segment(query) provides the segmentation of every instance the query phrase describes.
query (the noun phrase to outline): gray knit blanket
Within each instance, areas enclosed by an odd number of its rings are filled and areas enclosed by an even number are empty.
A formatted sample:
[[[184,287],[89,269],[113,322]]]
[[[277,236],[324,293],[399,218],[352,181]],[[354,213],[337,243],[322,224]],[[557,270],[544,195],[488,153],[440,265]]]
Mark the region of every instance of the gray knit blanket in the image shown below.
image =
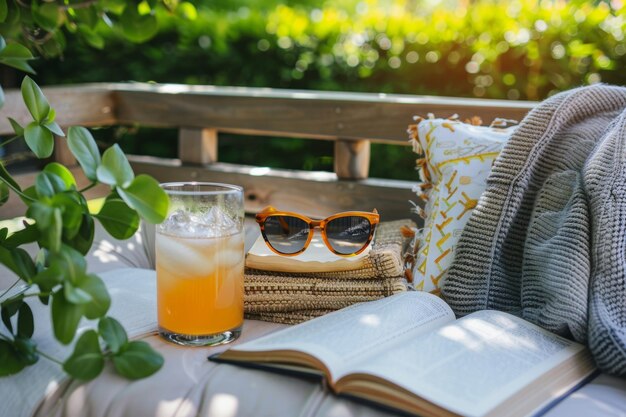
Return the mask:
[[[553,332],[588,344],[600,369],[613,374],[626,376],[626,88],[597,85],[561,93],[543,102],[525,117],[495,162],[487,187],[464,230],[442,291],[443,296],[457,314],[462,316],[478,310],[493,309],[510,312]]]

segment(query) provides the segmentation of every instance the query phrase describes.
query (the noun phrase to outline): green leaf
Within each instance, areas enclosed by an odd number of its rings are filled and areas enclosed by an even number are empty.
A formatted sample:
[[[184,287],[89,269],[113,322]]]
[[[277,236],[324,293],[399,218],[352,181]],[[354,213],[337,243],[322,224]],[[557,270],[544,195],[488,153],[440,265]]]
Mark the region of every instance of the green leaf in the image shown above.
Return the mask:
[[[66,41],[64,33],[60,30],[56,30],[53,37],[49,39],[44,43],[39,45],[39,49],[44,57],[49,58],[55,57],[61,55],[66,46],[67,41]]]
[[[36,122],[32,122],[25,128],[24,135],[25,139],[28,146],[39,159],[46,158],[52,155],[54,144],[54,139],[52,133],[47,129],[41,126]]]
[[[6,19],[8,14],[8,10],[7,1],[5,0],[0,0],[0,22],[4,22]]]
[[[84,304],[88,303],[92,301],[91,295],[79,287],[75,287],[71,282],[68,281],[64,283],[63,287],[65,298],[67,301],[73,304]]]
[[[100,348],[98,336],[95,330],[88,330],[82,334],[76,343],[73,353],[64,363],[63,368],[68,374],[77,379],[86,380],[91,380],[100,374],[104,367],[104,357]]]
[[[26,365],[22,360],[15,349],[12,343],[0,339],[0,376],[6,376],[10,375],[15,374],[21,371]]]
[[[122,240],[130,238],[137,231],[140,222],[140,218],[136,211],[132,209],[121,199],[107,199],[99,212],[95,216],[110,235],[117,239]]]
[[[104,9],[118,15],[122,14],[125,8],[127,3],[126,0],[101,0],[100,3]]]
[[[4,205],[8,200],[9,198],[9,188],[7,184],[3,182],[0,182],[0,206]]]
[[[76,333],[77,328],[84,311],[84,304],[73,304],[67,301],[63,291],[56,291],[52,297],[52,304],[51,309],[53,326],[55,337],[62,343],[67,345],[72,341]]]
[[[34,201],[29,207],[26,213],[27,217],[34,219],[41,235],[39,240],[40,245],[49,249],[54,252],[58,252],[60,248],[63,224],[61,209],[57,207],[52,207],[40,201]]]
[[[23,303],[19,309],[18,320],[17,333],[18,337],[24,338],[28,339],[31,338],[34,332],[34,323],[33,314],[31,309],[27,303]]]
[[[26,21],[26,13],[22,14],[19,7],[9,7],[7,17],[4,23],[5,27],[10,28],[16,31],[15,27],[20,23],[20,18],[23,17]],[[10,0],[7,0],[7,4],[10,5]]]
[[[37,25],[49,32],[55,31],[62,21],[63,16],[57,4],[53,2],[47,2],[37,7],[35,2],[33,3],[32,14],[34,20]]]
[[[162,3],[165,8],[170,12],[174,12],[178,6],[179,2],[179,0],[163,0]]]
[[[2,243],[4,247],[9,249],[18,247],[25,244],[34,242],[38,240],[40,235],[38,228],[35,224],[30,224],[26,223],[23,229],[17,231],[12,234]]]
[[[29,207],[26,213],[26,216],[34,220],[36,225],[40,231],[45,231],[52,223],[52,218],[54,215],[52,207],[40,201],[34,201]]]
[[[34,262],[31,257],[29,253],[25,250],[21,248],[15,248],[9,250],[11,254],[12,258],[13,266],[8,266],[21,278],[26,282],[30,282],[37,272]]]
[[[4,47],[0,51],[0,59],[17,59],[28,60],[36,58],[32,54],[30,50],[26,47],[18,43],[13,43],[5,44],[3,38],[3,43]]]
[[[45,120],[45,123],[50,123],[54,121],[56,117],[56,112],[54,108],[50,108],[50,110]],[[63,134],[62,136],[64,136]]]
[[[169,200],[167,195],[159,185],[155,179],[145,174],[141,174],[135,178],[131,184],[126,188],[118,188],[117,191],[122,199],[133,209],[137,211],[139,215],[149,222],[155,224],[161,223],[166,217],[169,204]]]
[[[10,319],[18,312],[20,308],[23,303],[23,293],[3,301],[1,305],[1,317],[2,321],[10,332],[13,333],[13,327]]]
[[[28,252],[21,248],[8,249],[4,247],[0,247],[0,263],[4,264],[8,268],[26,282],[30,282],[37,272],[33,261]]]
[[[47,129],[53,134],[61,137],[65,137],[65,134],[60,127],[56,122],[50,122],[43,125],[46,129]]]
[[[40,272],[33,278],[33,282],[38,285],[42,292],[49,292],[53,290],[56,286],[62,282],[62,272],[59,268],[58,264],[54,264]]]
[[[56,253],[60,251],[61,245],[62,231],[63,227],[62,216],[61,210],[58,208],[54,208],[52,214],[50,227],[45,230],[40,230],[43,236],[41,240],[42,246],[47,247],[51,252]]]
[[[16,136],[23,136],[24,132],[24,128],[16,121],[12,118],[9,117],[8,119],[14,131]]]
[[[85,309],[84,315],[89,319],[96,319],[104,316],[107,312],[110,306],[111,302],[110,296],[104,283],[96,274],[87,274],[79,284],[80,288],[90,295],[93,300],[89,303],[84,305]]]
[[[35,257],[35,265],[38,272],[38,273],[44,270],[45,266],[47,262],[47,252],[45,248],[40,248]]]
[[[198,14],[196,8],[192,3],[188,2],[183,2],[178,5],[178,6],[176,10],[177,14],[188,20],[196,20]]]
[[[22,362],[26,365],[31,365],[37,362],[39,358],[39,356],[36,350],[36,343],[30,339],[18,337],[14,341],[14,347],[17,354]]]
[[[86,177],[92,181],[97,180],[97,169],[101,162],[100,154],[97,145],[90,132],[83,127],[70,127],[68,131],[68,145],[71,152],[75,156],[85,173]]]
[[[113,356],[113,363],[116,370],[120,375],[130,379],[140,379],[151,375],[158,371],[162,366],[164,361],[162,356],[151,348],[149,344],[143,341],[134,341],[127,344],[118,354]]]
[[[39,87],[30,77],[26,76],[22,81],[21,88],[22,96],[27,108],[35,121],[40,122],[44,121],[47,117],[50,111],[50,105]]]
[[[4,37],[0,36],[0,52],[5,49],[6,45],[6,41],[5,41]],[[3,1],[7,1],[5,0],[0,0],[0,2]]]
[[[63,237],[71,239],[78,233],[82,219],[83,209],[78,199],[74,198],[70,193],[55,194],[51,201],[52,206],[60,209],[62,214],[62,219]]]
[[[54,174],[62,179],[66,186],[65,189],[68,190],[76,187],[76,181],[71,171],[64,166],[56,162],[53,162],[48,164],[44,167],[43,172],[46,172]]]
[[[73,248],[67,245],[62,245],[62,246],[58,254],[53,258],[51,262],[58,263],[64,277],[70,282],[82,288],[81,281],[85,279],[86,275],[86,262],[82,254]]]
[[[22,190],[22,195],[20,195],[20,199],[27,205],[30,206],[33,202],[33,201],[38,199],[39,197],[37,194],[35,185],[32,185]]]
[[[129,7],[126,7],[120,19],[120,23],[123,35],[130,41],[138,43],[145,42],[154,36],[158,31],[158,24],[156,16],[153,14],[147,14],[141,15],[138,11],[137,7],[131,4]]]
[[[128,341],[126,332],[122,325],[116,320],[110,317],[105,317],[100,320],[98,326],[99,333],[112,353],[117,354],[120,350]]]
[[[97,177],[99,181],[103,183],[120,187],[125,187],[130,184],[134,177],[133,171],[125,155],[117,143],[105,151],[102,156],[101,164],[97,169]]]
[[[83,213],[82,220],[78,232],[74,237],[65,239],[66,243],[71,246],[82,255],[86,255],[91,248],[94,237],[95,232],[95,228],[94,221],[89,214]]]
[[[97,49],[103,49],[105,44],[104,38],[97,32],[93,29],[87,26],[83,25],[79,25],[78,30],[81,35],[86,41],[89,45]]]
[[[29,49],[22,45],[16,43],[12,43],[7,45],[0,53],[0,63],[10,66],[19,70],[33,74],[36,72],[33,69],[28,63],[27,61],[35,59]]]
[[[36,191],[39,197],[52,197],[56,194],[67,190],[67,186],[63,179],[57,175],[51,172],[47,171],[43,171],[36,175],[35,183]]]
[[[79,30],[81,26],[86,27],[92,29],[96,26],[99,20],[98,12],[94,6],[89,6],[91,7],[75,8],[74,7],[73,11],[75,15],[75,19],[79,24]]]
[[[140,15],[143,15],[151,13],[154,8],[155,7],[156,7],[157,0],[143,0],[137,5],[137,9]]]

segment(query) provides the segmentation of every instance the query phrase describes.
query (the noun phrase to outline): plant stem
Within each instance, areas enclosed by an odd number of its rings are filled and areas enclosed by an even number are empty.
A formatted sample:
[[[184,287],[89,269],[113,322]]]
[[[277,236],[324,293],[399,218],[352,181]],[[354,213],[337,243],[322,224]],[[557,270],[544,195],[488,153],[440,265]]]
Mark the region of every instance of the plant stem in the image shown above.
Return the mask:
[[[4,179],[5,178],[0,177],[0,181],[1,181],[8,185],[7,186],[17,194],[21,196],[21,197],[31,201],[36,201],[36,200],[29,196],[25,194],[11,184],[11,183]]]
[[[45,353],[38,349],[36,349],[36,352],[43,357],[49,360],[58,364],[58,365],[63,366],[63,362]]]
[[[48,296],[52,294],[49,292],[40,292],[38,293],[33,293],[24,295],[23,298],[31,297]]]
[[[9,287],[1,294],[0,295],[0,300],[13,288],[22,280],[20,279],[18,279]]]
[[[22,137],[23,136],[15,136],[11,138],[10,138],[5,141],[1,143],[0,144],[0,148],[3,147],[8,144]]]
[[[94,187],[99,183],[96,182],[92,182],[87,186],[80,190],[78,191],[81,193],[82,193]]]

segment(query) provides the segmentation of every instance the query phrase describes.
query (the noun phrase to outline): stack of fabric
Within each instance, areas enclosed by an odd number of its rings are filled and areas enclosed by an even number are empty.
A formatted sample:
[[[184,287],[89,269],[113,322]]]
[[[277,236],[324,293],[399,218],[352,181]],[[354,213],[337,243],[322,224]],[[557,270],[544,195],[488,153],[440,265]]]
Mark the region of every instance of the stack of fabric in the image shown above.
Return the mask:
[[[402,228],[416,226],[410,219],[379,223],[371,250],[356,269],[311,273],[277,272],[246,268],[245,279],[245,310],[247,318],[291,324],[302,322],[348,306],[360,302],[375,300],[407,290],[408,285],[404,276],[403,249],[408,242],[402,233]]]

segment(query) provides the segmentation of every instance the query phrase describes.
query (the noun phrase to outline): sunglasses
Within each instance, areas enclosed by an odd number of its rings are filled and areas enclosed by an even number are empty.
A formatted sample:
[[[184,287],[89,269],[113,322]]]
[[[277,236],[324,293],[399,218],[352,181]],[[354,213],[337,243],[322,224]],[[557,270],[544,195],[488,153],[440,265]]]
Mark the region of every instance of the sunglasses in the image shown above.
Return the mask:
[[[314,220],[298,213],[279,211],[270,206],[256,215],[256,221],[260,227],[263,238],[270,249],[279,255],[292,256],[298,255],[306,250],[312,239],[315,227],[319,227],[324,242],[330,251],[337,255],[346,257],[356,255],[364,251],[372,240],[376,226],[379,222],[379,214],[375,209],[371,212],[352,211],[335,214],[323,220]]]

